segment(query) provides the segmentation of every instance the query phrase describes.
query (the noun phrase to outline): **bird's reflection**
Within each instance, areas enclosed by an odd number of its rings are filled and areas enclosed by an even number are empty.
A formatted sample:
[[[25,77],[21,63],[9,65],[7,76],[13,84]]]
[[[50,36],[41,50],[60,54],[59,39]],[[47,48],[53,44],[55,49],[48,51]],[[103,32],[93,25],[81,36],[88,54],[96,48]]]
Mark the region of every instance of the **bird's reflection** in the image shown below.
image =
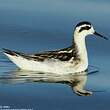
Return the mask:
[[[57,83],[66,84],[70,86],[72,88],[73,92],[77,94],[77,95],[84,96],[88,96],[92,95],[92,92],[91,91],[87,91],[85,88],[85,86],[87,79],[87,73],[88,71],[83,72],[78,74],[68,74],[64,75],[56,74],[48,73],[34,72],[30,72],[26,71],[16,70],[17,71],[9,72],[6,74],[0,76],[0,83],[16,84],[17,83],[31,83],[35,82],[48,83]]]

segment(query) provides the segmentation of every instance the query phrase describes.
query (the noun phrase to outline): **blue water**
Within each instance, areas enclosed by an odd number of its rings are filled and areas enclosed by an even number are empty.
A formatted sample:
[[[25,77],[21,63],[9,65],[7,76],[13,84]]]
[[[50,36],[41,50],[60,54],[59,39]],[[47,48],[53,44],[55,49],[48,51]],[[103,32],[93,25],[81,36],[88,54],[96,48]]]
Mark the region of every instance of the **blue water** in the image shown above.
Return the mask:
[[[106,36],[110,39],[110,33],[109,31],[110,27],[109,23],[110,15],[110,1],[108,0],[103,1],[103,0],[98,1],[92,0],[93,1],[87,0],[67,0],[69,1],[63,0],[8,0],[10,1],[4,0],[0,0],[0,48],[8,48],[10,49],[28,53],[37,52],[35,51],[51,50],[66,47],[70,45],[72,38],[72,32],[74,27],[78,22],[83,20],[90,21],[94,26],[97,31]],[[26,108],[36,110],[83,110],[81,109],[88,110],[108,110],[110,107],[109,101],[110,103],[109,95],[110,97],[110,85],[109,87],[110,79],[110,73],[109,75],[110,70],[109,66],[110,64],[109,59],[110,53],[109,49],[110,45],[110,41],[106,41],[100,38],[93,36],[87,37],[87,44],[89,60],[89,65],[96,66],[92,68],[93,71],[98,70],[99,72],[85,76],[87,77],[87,81],[85,85],[85,89],[93,92],[93,96],[79,96],[75,94],[70,85],[66,84],[64,79],[59,76],[52,76],[48,75],[38,74],[31,73],[32,77],[28,72],[22,72],[17,70],[16,66],[7,59],[1,52],[0,57],[0,77],[9,77],[7,78],[0,78],[0,107],[8,106],[11,108]]]

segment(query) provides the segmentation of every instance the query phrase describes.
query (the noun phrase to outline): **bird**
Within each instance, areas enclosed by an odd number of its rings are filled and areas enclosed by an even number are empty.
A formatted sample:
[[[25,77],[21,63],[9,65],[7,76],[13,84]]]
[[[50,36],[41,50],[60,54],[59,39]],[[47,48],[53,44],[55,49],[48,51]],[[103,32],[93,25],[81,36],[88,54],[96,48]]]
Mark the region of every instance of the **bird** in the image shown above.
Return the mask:
[[[9,49],[3,48],[3,52],[11,61],[17,65],[20,69],[28,71],[46,72],[52,73],[63,74],[83,73],[82,72],[87,70],[88,68],[88,56],[86,46],[86,40],[85,40],[87,36],[91,35],[95,35],[103,38],[106,40],[108,40],[108,38],[100,34],[96,31],[91,23],[87,21],[81,21],[74,27],[72,36],[73,38],[72,42],[70,46],[66,48],[54,50],[52,51],[48,51],[38,52],[34,54],[27,54],[15,51]]]

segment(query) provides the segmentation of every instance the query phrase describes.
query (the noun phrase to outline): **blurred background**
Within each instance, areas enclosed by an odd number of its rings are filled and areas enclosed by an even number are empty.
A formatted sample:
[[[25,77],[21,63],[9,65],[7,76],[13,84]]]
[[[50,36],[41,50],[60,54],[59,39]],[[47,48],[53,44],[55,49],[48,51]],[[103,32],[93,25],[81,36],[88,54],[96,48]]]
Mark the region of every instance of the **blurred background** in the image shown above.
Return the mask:
[[[104,0],[96,0],[98,1],[92,0],[67,0],[69,1],[61,0],[57,1],[53,0],[23,0],[0,0],[0,47],[5,47],[29,52],[30,51],[45,50],[43,49],[47,50],[55,48],[62,48],[67,46],[70,45],[72,38],[72,34],[74,26],[79,22],[84,20],[85,21],[90,21],[99,32],[106,36],[110,36],[109,32],[110,24],[109,26],[110,12],[110,1],[108,0],[102,1]],[[98,39],[91,37],[88,41],[89,50],[90,50],[97,54],[101,52],[102,53],[107,50],[108,42],[104,41],[102,40],[104,39]],[[107,47],[105,49],[100,48],[103,43],[103,47]],[[97,48],[98,53],[94,52],[96,49]]]

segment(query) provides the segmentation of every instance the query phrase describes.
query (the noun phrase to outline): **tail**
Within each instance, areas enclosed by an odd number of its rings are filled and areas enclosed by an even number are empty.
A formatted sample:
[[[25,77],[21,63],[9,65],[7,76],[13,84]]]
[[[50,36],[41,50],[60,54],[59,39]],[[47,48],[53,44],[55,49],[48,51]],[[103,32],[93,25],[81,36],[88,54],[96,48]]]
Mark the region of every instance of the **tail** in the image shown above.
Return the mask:
[[[3,48],[3,53],[9,55],[13,56],[17,56],[18,54],[19,53],[8,49]]]
[[[24,62],[26,61],[22,59],[25,59],[28,57],[24,57],[26,56],[22,53],[14,51],[7,49],[3,48],[3,53],[15,64],[20,68],[24,68],[25,64]]]
[[[31,59],[31,56],[28,55],[20,52],[18,52],[11,50],[3,48],[3,53],[10,58],[12,58],[17,57],[15,58],[20,57],[27,59]]]
[[[34,61],[33,57],[30,56],[26,54],[14,51],[8,49],[4,49],[3,47],[3,52],[15,65],[16,63],[16,67],[17,65],[20,69],[33,71],[34,70],[30,68],[33,68],[33,63],[34,65],[33,61],[31,64],[30,60],[33,60]]]
[[[3,48],[1,49],[3,49],[3,53],[7,55],[14,56],[24,56],[24,54],[22,53],[11,50]]]

